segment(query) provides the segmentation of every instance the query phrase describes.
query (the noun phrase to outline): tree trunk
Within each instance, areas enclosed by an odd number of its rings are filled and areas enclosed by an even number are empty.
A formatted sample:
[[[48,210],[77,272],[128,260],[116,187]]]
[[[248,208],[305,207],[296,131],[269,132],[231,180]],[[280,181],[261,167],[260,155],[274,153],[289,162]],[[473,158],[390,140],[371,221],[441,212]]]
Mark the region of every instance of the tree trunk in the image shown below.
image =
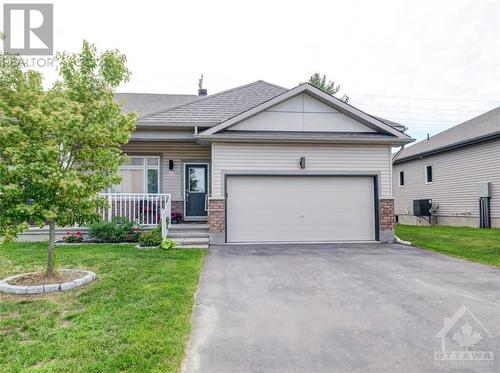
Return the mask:
[[[48,248],[47,269],[47,276],[49,277],[53,275],[53,255],[55,247],[55,222],[56,221],[52,220],[49,223],[49,244]]]

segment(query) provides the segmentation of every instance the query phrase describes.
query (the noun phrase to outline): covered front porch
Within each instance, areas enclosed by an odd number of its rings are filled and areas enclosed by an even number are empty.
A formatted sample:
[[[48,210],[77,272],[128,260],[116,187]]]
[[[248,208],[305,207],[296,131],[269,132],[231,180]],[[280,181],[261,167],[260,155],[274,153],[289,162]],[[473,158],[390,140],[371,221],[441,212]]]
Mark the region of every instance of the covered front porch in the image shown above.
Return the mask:
[[[109,221],[116,216],[123,216],[146,228],[152,228],[175,218],[177,223],[181,222],[194,223],[192,222],[206,223],[208,219],[208,201],[211,191],[211,145],[199,145],[193,141],[131,141],[122,148],[129,157],[125,163],[120,167],[119,173],[123,181],[99,195],[107,199],[109,207],[98,211],[103,220]],[[20,241],[36,241],[48,239],[48,227],[32,227],[20,236]],[[78,231],[86,233],[86,227],[58,227],[56,234],[58,240],[69,232]],[[175,237],[175,229],[170,227],[170,231]],[[204,224],[193,228],[205,228]]]
[[[201,145],[191,141],[176,142],[168,141],[150,142],[132,141],[122,148],[130,158],[120,168],[119,173],[123,181],[102,195],[109,199],[110,208],[101,212],[104,219],[109,219],[116,215],[125,216],[144,225],[155,225],[159,223],[161,209],[168,206],[174,220],[190,222],[206,222],[208,218],[208,202],[211,191],[211,145]]]
[[[177,213],[172,214],[172,203],[170,194],[160,193],[151,194],[131,193],[104,193],[100,196],[108,199],[109,208],[100,210],[103,220],[107,221],[111,221],[114,216],[126,217],[129,221],[133,221],[144,228],[154,227],[160,225],[163,238],[168,237],[172,239],[176,242],[178,247],[190,247],[194,246],[202,248],[208,247],[208,226],[201,221],[189,224],[181,224],[183,220],[175,219]],[[177,224],[172,225],[172,221]]]

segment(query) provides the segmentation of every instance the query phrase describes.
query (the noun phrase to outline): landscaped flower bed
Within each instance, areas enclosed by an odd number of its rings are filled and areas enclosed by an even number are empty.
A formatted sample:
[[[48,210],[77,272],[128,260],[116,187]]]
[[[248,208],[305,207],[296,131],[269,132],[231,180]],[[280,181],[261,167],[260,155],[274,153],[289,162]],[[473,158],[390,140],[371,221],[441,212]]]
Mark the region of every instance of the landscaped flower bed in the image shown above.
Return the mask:
[[[136,248],[143,250],[155,249],[161,247],[166,250],[175,248],[175,242],[169,239],[163,239],[160,225],[150,230],[144,230],[133,222],[124,217],[114,217],[110,222],[100,221],[90,224],[87,238],[79,231],[73,233],[68,231],[66,235],[61,240],[57,241],[57,245],[74,245],[104,243],[132,243],[137,242]]]
[[[73,233],[68,231],[66,235],[60,240],[56,242],[59,244],[71,244],[94,243],[128,243],[137,242],[142,232],[142,228],[140,226],[124,217],[115,217],[109,222],[100,220],[89,225],[88,235],[86,239],[80,231]]]
[[[17,275],[6,278],[0,281],[0,291],[16,294],[35,294],[69,290],[76,287],[84,285],[96,279],[96,276],[94,272],[77,269],[61,269],[49,277],[45,273],[36,272]]]
[[[79,243],[83,241],[83,237],[80,231],[78,231],[75,233],[70,232],[68,231],[66,236],[65,236],[62,238],[63,242],[68,243]]]

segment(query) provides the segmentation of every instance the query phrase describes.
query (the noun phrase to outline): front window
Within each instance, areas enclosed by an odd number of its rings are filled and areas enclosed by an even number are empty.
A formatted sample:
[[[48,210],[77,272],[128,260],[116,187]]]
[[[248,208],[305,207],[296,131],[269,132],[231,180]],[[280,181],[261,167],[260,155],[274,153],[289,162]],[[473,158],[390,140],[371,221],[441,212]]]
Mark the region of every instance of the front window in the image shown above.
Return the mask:
[[[401,171],[399,173],[399,186],[402,187],[403,187],[405,183],[404,173],[405,172]]]
[[[119,184],[111,187],[111,193],[150,193],[154,194],[159,193],[159,179],[160,161],[158,156],[130,156],[119,169],[118,173],[122,178],[122,182]]]
[[[148,168],[147,171],[147,193],[158,193],[159,191],[159,173],[158,169]]]

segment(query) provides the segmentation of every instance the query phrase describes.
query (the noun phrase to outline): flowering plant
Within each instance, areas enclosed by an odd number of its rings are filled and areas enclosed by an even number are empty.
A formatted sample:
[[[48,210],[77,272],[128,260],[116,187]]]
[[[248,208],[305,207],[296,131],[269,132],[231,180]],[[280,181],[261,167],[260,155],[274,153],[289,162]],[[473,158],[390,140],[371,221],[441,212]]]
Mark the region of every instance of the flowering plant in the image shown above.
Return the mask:
[[[66,236],[65,236],[61,239],[67,243],[78,243],[83,241],[83,237],[80,231],[78,231],[75,233],[70,232],[68,231]]]
[[[171,223],[174,224],[182,223],[183,220],[182,215],[181,213],[177,212],[172,212],[171,215]]]

